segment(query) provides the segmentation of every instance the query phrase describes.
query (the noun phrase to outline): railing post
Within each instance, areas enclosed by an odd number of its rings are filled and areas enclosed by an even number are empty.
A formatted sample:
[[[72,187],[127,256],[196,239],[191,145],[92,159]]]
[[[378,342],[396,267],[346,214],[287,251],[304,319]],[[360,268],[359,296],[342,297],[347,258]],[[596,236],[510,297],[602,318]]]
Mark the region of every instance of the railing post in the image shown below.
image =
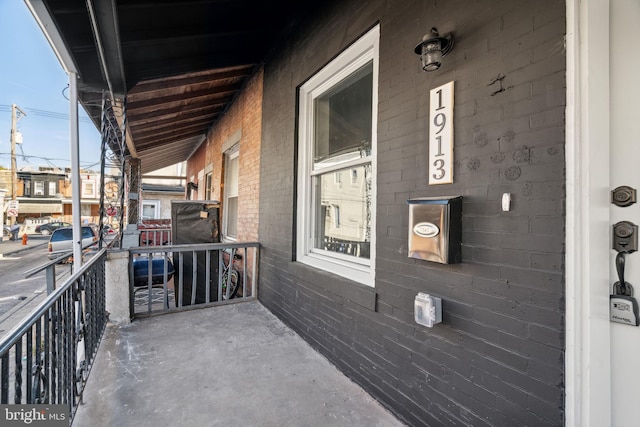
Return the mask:
[[[56,287],[56,283],[55,264],[50,264],[46,269],[46,277],[47,291],[47,295],[49,295],[54,291]]]

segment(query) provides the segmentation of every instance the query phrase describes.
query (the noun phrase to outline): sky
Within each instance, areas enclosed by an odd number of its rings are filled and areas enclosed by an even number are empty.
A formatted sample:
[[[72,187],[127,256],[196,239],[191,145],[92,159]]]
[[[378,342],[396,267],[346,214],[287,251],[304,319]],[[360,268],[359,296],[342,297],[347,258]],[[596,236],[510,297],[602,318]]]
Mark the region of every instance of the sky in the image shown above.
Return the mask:
[[[11,168],[11,146],[10,142],[11,120],[11,105],[15,104],[27,114],[18,121],[17,129],[23,135],[23,143],[17,146],[16,152],[18,167],[27,166],[35,167],[44,166],[70,167],[70,128],[68,92],[68,77],[34,18],[22,0],[0,0],[0,166]],[[88,169],[99,170],[100,149],[100,135],[80,104],[79,116],[80,167]]]

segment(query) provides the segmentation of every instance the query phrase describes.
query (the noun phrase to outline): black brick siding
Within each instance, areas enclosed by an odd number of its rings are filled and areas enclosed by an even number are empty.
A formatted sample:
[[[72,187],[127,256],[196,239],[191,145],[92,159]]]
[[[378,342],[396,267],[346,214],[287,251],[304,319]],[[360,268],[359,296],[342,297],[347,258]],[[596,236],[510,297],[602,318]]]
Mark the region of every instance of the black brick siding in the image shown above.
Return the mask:
[[[265,67],[260,212],[260,300],[355,381],[410,425],[447,426],[561,426],[564,421],[564,207],[565,8],[563,0],[523,1],[467,0],[445,1],[346,0],[322,4],[305,21],[299,20]],[[294,262],[296,87],[378,21],[381,28],[378,120],[376,288],[371,288]],[[463,195],[463,263],[446,266],[407,258],[408,199],[413,197]],[[455,83],[455,156],[454,185],[429,186],[427,175],[429,90],[454,79]],[[423,73],[412,48],[432,26],[455,31],[456,44],[438,72]],[[417,292],[427,292],[443,298],[443,322],[431,329],[418,326],[413,320],[413,303]],[[500,199],[505,191],[513,194],[512,211],[502,213]]]

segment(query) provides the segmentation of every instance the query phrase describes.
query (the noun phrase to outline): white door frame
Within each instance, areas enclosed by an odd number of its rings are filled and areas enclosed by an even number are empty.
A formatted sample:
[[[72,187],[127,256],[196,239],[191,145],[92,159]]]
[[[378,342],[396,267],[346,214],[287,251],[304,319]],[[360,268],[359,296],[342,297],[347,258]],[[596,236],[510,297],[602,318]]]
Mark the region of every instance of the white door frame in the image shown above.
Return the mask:
[[[566,163],[567,183],[566,190],[566,340],[565,379],[566,395],[565,404],[566,426],[585,427],[611,426],[611,379],[610,332],[608,301],[610,245],[609,241],[610,219],[609,207],[610,181],[609,155],[610,151],[609,72],[609,0],[567,0],[567,34],[566,38],[567,60]]]

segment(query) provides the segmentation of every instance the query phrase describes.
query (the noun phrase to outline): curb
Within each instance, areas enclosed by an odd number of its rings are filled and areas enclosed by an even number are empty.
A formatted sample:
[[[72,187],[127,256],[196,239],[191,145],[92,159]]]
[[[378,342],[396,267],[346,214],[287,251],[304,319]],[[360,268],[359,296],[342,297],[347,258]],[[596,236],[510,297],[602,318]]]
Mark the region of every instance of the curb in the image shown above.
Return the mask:
[[[39,243],[30,245],[25,245],[25,246],[18,249],[8,251],[8,252],[4,253],[0,253],[0,258],[4,256],[9,256],[29,250],[35,248],[45,245],[48,242],[41,242],[43,243]]]

